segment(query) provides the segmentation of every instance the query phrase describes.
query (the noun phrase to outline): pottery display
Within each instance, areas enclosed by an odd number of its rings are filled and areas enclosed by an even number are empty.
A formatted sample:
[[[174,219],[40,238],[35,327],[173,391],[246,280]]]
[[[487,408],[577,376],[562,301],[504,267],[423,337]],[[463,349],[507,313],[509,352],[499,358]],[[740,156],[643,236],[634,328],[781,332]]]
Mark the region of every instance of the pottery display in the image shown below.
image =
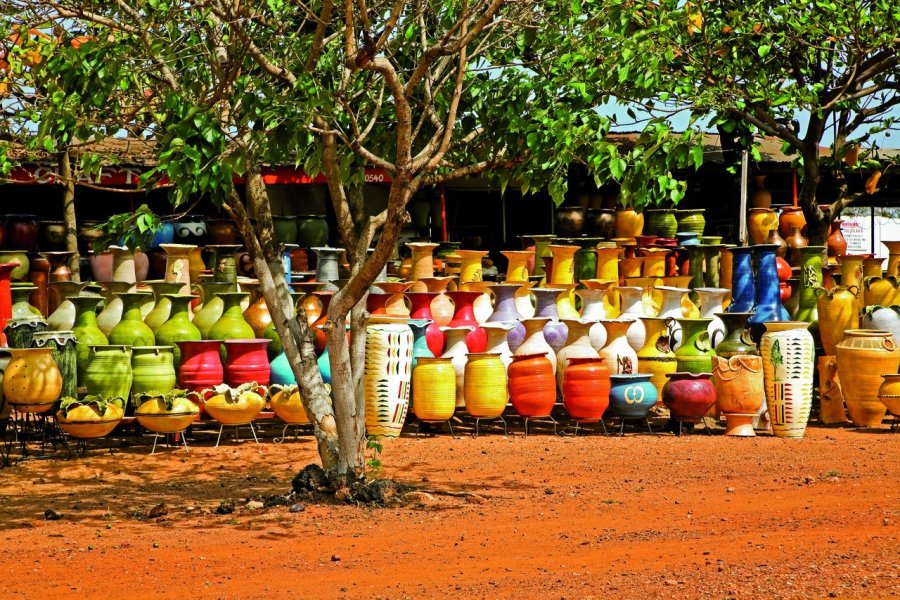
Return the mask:
[[[675,211],[675,215],[677,222],[677,233],[695,233],[698,235],[703,235],[705,228],[705,224],[704,209],[680,209]]]
[[[266,349],[268,345],[268,339],[248,339],[232,338],[225,339],[223,343],[225,348],[226,358],[224,371],[225,375],[225,383],[232,387],[237,387],[243,384],[254,382],[259,385],[264,386],[269,385],[271,372]]]
[[[601,320],[600,323],[605,327],[607,334],[607,343],[599,352],[599,356],[605,359],[611,375],[636,373],[638,368],[638,356],[627,340],[627,332],[633,321],[629,319],[613,319],[611,320]]]
[[[802,207],[796,206],[782,206],[778,221],[779,223],[779,232],[783,238],[790,235],[791,229],[796,227],[802,231],[806,226],[806,221]]]
[[[405,319],[386,317],[372,317],[366,327],[366,341],[363,383],[365,394],[365,409],[366,430],[369,435],[394,438],[400,435],[409,405],[409,390],[412,372],[413,335]]]
[[[584,230],[585,222],[585,212],[583,208],[579,206],[559,206],[555,212],[555,226],[554,230],[559,237],[576,237],[581,236]]]
[[[479,325],[474,312],[474,303],[481,296],[481,292],[461,291],[455,291],[445,293],[452,301],[454,305],[454,314],[447,327],[472,327],[466,337],[466,341],[469,352],[484,352],[487,342],[487,333]]]
[[[778,215],[774,209],[766,208],[751,208],[749,212],[749,216],[747,224],[752,243],[756,245],[763,244],[768,237],[770,231],[778,226]]]
[[[429,422],[446,421],[453,416],[456,406],[456,372],[450,358],[431,358],[421,357],[412,373],[412,411],[420,421]]]
[[[260,392],[260,388],[251,382],[236,389],[231,388],[226,385],[218,386],[213,389],[213,394],[206,398],[203,405],[203,410],[222,425],[240,425],[252,422],[259,414],[265,406],[265,400]]]
[[[646,233],[660,237],[667,238],[674,238],[678,230],[678,223],[675,215],[675,211],[671,209],[649,209],[643,212],[646,216],[645,226],[644,229]]]
[[[882,375],[897,373],[900,366],[900,352],[893,336],[889,331],[856,329],[846,331],[846,336],[836,347],[837,366],[847,410],[853,424],[862,427],[872,427],[880,425],[885,415],[885,407],[878,399],[878,390],[882,382]]]
[[[644,214],[636,212],[633,208],[624,208],[616,211],[615,216],[615,237],[620,238],[634,238],[643,233],[644,223]]]
[[[155,344],[155,334],[143,321],[141,313],[141,306],[148,296],[148,294],[141,292],[128,293],[118,294],[118,298],[122,301],[123,307],[121,320],[110,331],[108,337],[110,344],[115,345],[146,346],[151,346]]]
[[[311,248],[323,246],[328,242],[329,232],[329,227],[326,215],[297,215],[297,228],[296,243],[302,248]]]
[[[181,352],[181,361],[177,369],[177,378],[179,387],[198,392],[221,385],[224,380],[224,371],[219,352],[221,343],[217,340],[186,340],[176,342]]]
[[[716,399],[719,409],[726,419],[726,428],[725,435],[747,437],[754,437],[753,420],[762,405],[765,396],[762,357],[754,355],[742,355],[738,354],[729,358],[713,357],[713,380],[716,390]]]
[[[775,254],[776,246],[765,244],[752,247],[756,260],[756,280],[755,307],[749,322],[754,341],[760,339],[765,329],[765,324],[774,321],[787,321],[790,317],[780,301],[779,280]]]
[[[699,373],[681,372],[666,375],[669,380],[664,387],[662,401],[669,410],[673,420],[691,423],[699,422],[716,402],[716,389],[712,381],[712,372]]]
[[[8,349],[12,356],[3,374],[2,389],[4,398],[16,411],[26,413],[42,413],[50,410],[60,397],[63,384],[62,375],[52,356],[53,347],[40,347],[38,348],[14,348]]]
[[[87,365],[80,383],[84,385],[88,394],[97,395],[105,399],[114,398],[121,398],[125,400],[129,399],[133,380],[132,363],[132,347],[125,345],[91,345],[89,349],[89,356]]]
[[[470,415],[477,418],[495,418],[501,416],[508,400],[508,386],[506,369],[498,355],[491,353],[470,353],[465,368],[464,380],[465,392],[465,408]]]
[[[809,324],[805,322],[783,321],[766,323],[760,344],[760,352],[763,359],[765,393],[769,417],[775,437],[800,438],[804,437],[812,402],[815,349],[813,339],[808,330]]]
[[[671,331],[676,321],[681,331],[682,340],[675,351],[677,368],[678,372],[701,373],[712,373],[712,359],[715,355],[708,330],[710,324],[712,320],[707,318],[700,318],[692,319],[683,318],[666,321]]]
[[[627,420],[641,420],[646,418],[649,410],[657,404],[659,398],[656,387],[650,382],[651,374],[610,374],[609,406],[606,412],[606,416],[619,418]]]

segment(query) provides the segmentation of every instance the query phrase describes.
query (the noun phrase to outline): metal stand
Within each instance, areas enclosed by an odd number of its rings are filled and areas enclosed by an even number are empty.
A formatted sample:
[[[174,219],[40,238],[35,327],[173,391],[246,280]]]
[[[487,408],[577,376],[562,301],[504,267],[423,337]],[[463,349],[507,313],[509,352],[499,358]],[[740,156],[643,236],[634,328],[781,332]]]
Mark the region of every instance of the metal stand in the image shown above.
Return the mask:
[[[633,419],[621,418],[621,421],[618,435],[621,437],[624,436],[624,429],[627,421],[635,421],[639,424],[641,423],[645,424],[650,434],[655,436],[656,435],[651,426],[648,418],[645,417],[640,419]]]
[[[706,416],[700,418],[702,423],[703,423],[706,434],[711,436],[712,434],[709,426],[706,421]],[[678,429],[676,435],[680,437],[682,434],[682,428],[683,420],[677,418],[678,425]]]
[[[0,466],[7,467],[12,466],[9,458],[14,441],[9,438],[9,433],[8,426],[10,419],[8,418],[4,418],[0,423],[0,433],[2,433],[3,445],[2,461],[0,461]]]
[[[580,426],[584,424],[591,423],[600,423],[603,429],[603,434],[608,436],[608,431],[606,427],[605,422],[601,419],[597,419],[595,420],[576,420],[573,435],[577,437]]]
[[[273,438],[273,443],[283,443],[287,438],[286,432],[289,428],[293,428],[294,432],[294,438],[299,439],[300,437],[298,433],[298,428],[305,426],[305,424],[288,423],[284,426],[281,437],[277,437]]]
[[[171,446],[170,436],[174,435],[176,439],[176,446],[179,437],[186,453],[190,452],[189,451],[186,441],[186,437],[184,434],[184,430],[170,434],[153,434],[154,439],[152,449],[150,455],[153,455],[157,446],[158,438],[164,437],[167,446]]]
[[[235,442],[241,442],[238,436],[239,430],[240,425],[247,425],[250,429],[251,433],[256,444],[259,444],[258,438],[257,438],[254,427],[252,421],[247,423],[237,424],[234,425],[235,431]],[[222,435],[223,430],[225,425],[220,423],[220,428],[218,434],[217,441],[215,447],[219,447]]]
[[[504,436],[508,436],[508,431],[507,424],[505,420],[502,415],[501,416],[489,418],[484,418],[484,420],[488,420],[499,419],[503,424]],[[483,418],[479,417],[475,417],[475,431],[472,437],[478,437],[479,432],[480,422]]]
[[[456,439],[457,437],[454,432],[451,421],[449,419],[445,421],[428,421],[416,420],[416,427],[415,438],[418,438],[421,431],[421,426],[423,423],[430,424],[440,424],[444,423],[448,426],[452,438]]]
[[[550,415],[544,415],[546,416],[530,417],[523,417],[524,423],[524,434],[527,438],[528,434],[528,427],[529,421],[544,422],[548,420],[553,423],[554,435],[558,435],[558,422]]]

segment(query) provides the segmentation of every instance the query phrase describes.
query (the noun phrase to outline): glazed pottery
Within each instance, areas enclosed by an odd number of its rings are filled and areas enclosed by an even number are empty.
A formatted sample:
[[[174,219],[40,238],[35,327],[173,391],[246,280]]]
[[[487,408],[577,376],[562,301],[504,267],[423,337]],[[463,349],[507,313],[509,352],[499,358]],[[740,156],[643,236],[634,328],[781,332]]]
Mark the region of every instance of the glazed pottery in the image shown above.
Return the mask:
[[[558,387],[562,389],[565,371],[571,358],[593,358],[599,356],[598,352],[592,345],[588,334],[593,323],[582,319],[564,319],[568,332],[566,343],[557,353],[556,379]]]
[[[574,278],[576,283],[584,279],[591,279],[595,278],[597,267],[597,257],[594,248],[601,240],[601,238],[578,238],[571,241],[580,247],[575,253],[574,268]]]
[[[897,347],[893,336],[889,331],[856,329],[846,331],[846,338],[836,346],[837,367],[848,412],[853,424],[862,427],[874,427],[880,425],[885,415],[885,407],[877,398],[882,375],[897,373],[900,362],[900,351]]]
[[[504,283],[528,283],[530,273],[528,267],[528,261],[534,257],[534,250],[530,251],[504,251],[500,253],[508,260],[504,281]]]
[[[837,257],[837,261],[840,266],[840,278],[841,286],[853,292],[857,297],[857,301],[860,307],[865,306],[861,296],[863,289],[863,261],[871,257],[871,255],[845,255]]]
[[[633,208],[624,208],[616,211],[615,216],[615,234],[617,238],[635,238],[643,233],[644,223],[644,217],[643,213],[637,213]]]
[[[809,323],[795,321],[767,322],[760,344],[760,352],[763,359],[765,392],[769,417],[775,437],[800,438],[804,437],[812,402],[815,349],[813,339],[808,331]]]
[[[725,298],[730,291],[724,288],[696,288],[695,291],[698,294],[700,302],[700,317],[712,319],[708,326],[708,332],[710,337],[710,341],[713,346],[723,339],[725,334],[725,328],[723,322],[717,315],[722,311]]]
[[[35,247],[38,239],[38,225],[35,215],[23,214],[7,214],[5,217],[6,222],[5,226],[4,247],[11,250],[33,251]]]
[[[176,373],[173,358],[173,351],[171,346],[134,346],[132,350],[132,393],[147,392],[167,393],[174,389],[176,384]]]
[[[522,326],[517,322],[496,322],[492,323],[485,323],[483,327],[487,333],[488,337],[486,348],[486,352],[491,353],[498,354],[505,367],[508,367],[512,361],[513,355],[512,351],[509,346],[507,339],[509,332],[516,326]]]
[[[885,407],[889,413],[895,417],[900,417],[900,375],[896,374],[882,374],[883,381],[878,390],[878,399]]]
[[[710,244],[702,246],[705,264],[704,277],[704,285],[709,288],[719,288],[722,284],[721,261],[722,253],[725,248],[723,244]]]
[[[589,208],[587,211],[585,232],[589,235],[609,239],[615,236],[615,226],[616,218],[614,209],[598,208]]]
[[[68,297],[79,295],[84,288],[88,283],[80,283],[68,281],[61,281],[57,282],[51,282],[48,287],[49,293],[49,306],[51,313],[47,320],[49,329],[64,330],[70,330],[74,324],[75,314],[74,305],[68,301]]]
[[[175,342],[203,339],[199,330],[191,321],[188,312],[188,308],[194,297],[190,295],[166,294],[162,297],[167,300],[170,306],[169,317],[163,324],[158,327],[155,333],[155,344],[160,345],[168,345],[174,347],[174,364],[176,369],[180,363],[180,348]]]
[[[69,298],[75,307],[76,313],[73,329],[77,342],[76,347],[78,377],[80,382],[88,365],[89,355],[89,345],[105,345],[109,344],[107,336],[98,328],[95,310],[102,298],[100,296],[86,295],[84,296],[74,296]]]
[[[650,409],[658,403],[658,395],[656,387],[650,382],[651,374],[611,374],[610,379],[611,385],[609,395],[609,405],[606,416],[630,420],[638,420],[645,419]]]
[[[889,253],[887,266],[884,275],[897,277],[896,276],[900,275],[900,241],[888,241],[882,240],[882,244],[887,248]],[[17,277],[13,276],[13,280]]]
[[[142,292],[117,294],[123,304],[122,318],[119,322],[108,334],[109,343],[113,345],[148,346],[155,345],[155,336],[153,332],[143,321],[141,317],[141,305],[149,295]]]
[[[409,389],[411,380],[413,341],[413,335],[405,319],[386,317],[375,317],[370,319],[366,327],[365,361],[363,383],[365,394],[365,407],[366,430],[368,435],[395,438],[400,435],[409,405]]]
[[[559,305],[558,301],[561,295],[570,293],[566,288],[533,288],[532,292],[536,301],[535,316],[550,319],[544,327],[544,338],[555,352],[562,348],[565,343],[567,336],[566,325],[559,320]]]
[[[562,386],[563,404],[572,419],[579,421],[596,421],[601,419],[609,404],[610,389],[611,385],[609,371],[605,364],[605,359],[598,357],[585,358],[570,358]]]
[[[296,379],[288,359],[285,352],[281,351],[270,363],[270,385],[296,385]]]
[[[39,224],[39,241],[40,249],[45,252],[50,251],[60,251],[65,249],[66,245],[66,235],[67,229],[64,221],[41,221]]]
[[[864,281],[864,286],[865,292],[864,297],[865,307],[876,306],[891,306],[900,305],[900,279],[894,276],[887,276],[883,277],[867,277]]]
[[[677,367],[678,372],[701,373],[712,373],[712,359],[715,355],[708,330],[712,320],[707,318],[701,318],[691,319],[684,318],[676,320],[681,330],[682,340],[675,352]],[[672,325],[672,321],[667,320],[667,324]]]
[[[534,260],[532,264],[531,271],[532,275],[539,276],[546,275],[543,263],[541,260],[544,256],[549,256],[549,252],[548,247],[552,239],[557,236],[550,234],[541,234],[539,235],[532,235],[522,236],[523,241],[530,240],[534,240]]]
[[[71,331],[45,331],[35,333],[33,343],[36,348],[50,348],[52,357],[60,371],[62,383],[61,397],[77,397],[77,358],[75,334]]]
[[[150,249],[157,249],[163,244],[170,244],[174,242],[175,236],[175,225],[170,221],[161,221],[158,229],[156,229],[150,244]]]
[[[789,236],[792,228],[797,227],[802,231],[806,226],[806,221],[802,207],[796,206],[782,206],[779,218],[779,233],[784,237]]]
[[[606,342],[606,330],[598,321],[602,319],[612,319],[618,316],[618,309],[612,305],[607,290],[595,289],[578,290],[574,293],[581,298],[582,309],[581,318],[593,323],[590,329],[590,337],[591,343],[595,350],[602,348]]]
[[[671,250],[664,248],[642,248],[641,251],[643,255],[642,276],[647,277],[665,277],[666,259]]]
[[[713,357],[713,380],[716,390],[716,399],[719,409],[726,419],[726,435],[748,437],[754,437],[753,420],[762,405],[764,397],[764,383],[762,357],[753,355],[735,355],[729,358]]]
[[[125,345],[91,345],[89,349],[89,356],[83,379],[80,383],[86,387],[88,394],[98,395],[105,399],[114,398],[121,398],[125,400],[129,399],[133,380],[132,363],[132,347]]]
[[[274,386],[269,390],[278,389],[270,397],[269,403],[273,411],[285,424],[294,425],[300,425],[309,424],[310,420],[303,405],[302,399],[297,384],[286,384],[279,386]]]
[[[411,369],[415,369],[419,358],[433,358],[434,354],[429,348],[427,343],[426,334],[427,329],[434,323],[430,320],[409,319],[407,322],[413,334],[413,345]]]
[[[599,352],[600,357],[604,358],[611,374],[629,374],[637,372],[638,363],[637,354],[627,340],[627,332],[633,321],[629,319],[600,320],[605,328],[607,333],[607,343]]]
[[[456,374],[456,407],[464,406],[464,372],[468,354],[468,350],[465,339],[467,334],[473,329],[469,326],[457,327],[459,328],[447,327],[440,328],[446,337],[446,349],[442,355],[442,358],[450,358]]]
[[[549,249],[553,258],[553,266],[549,281],[550,286],[557,286],[573,284],[575,273],[575,254],[579,246],[567,245],[550,245]]]
[[[10,272],[10,278],[14,281],[19,281],[26,280],[30,269],[30,262],[26,252],[13,250],[0,250],[0,263],[14,263],[15,265]]]
[[[207,331],[206,339],[217,340],[244,339],[251,339],[255,337],[255,333],[253,329],[244,318],[241,306],[241,302],[249,297],[249,293],[243,292],[225,292],[216,295],[222,299],[224,307],[222,314],[216,322]]]
[[[752,338],[747,323],[752,313],[735,313],[718,313],[717,316],[722,320],[725,333],[723,337],[711,340],[714,344],[714,349],[717,356],[727,358],[737,355],[748,354],[758,354],[757,347]]]
[[[295,244],[297,241],[298,231],[297,216],[272,215],[273,227],[273,231],[276,242],[280,244]]]
[[[431,307],[432,303],[439,294],[432,292],[407,292],[406,296],[411,302],[410,316],[412,319],[427,320],[430,322],[425,331],[425,336],[428,347],[434,356],[438,356],[442,353],[444,344],[444,335],[441,331],[440,327],[435,321],[433,316]]]
[[[177,294],[181,288],[181,284],[174,282],[155,281],[151,282],[146,282],[152,290],[154,301],[153,309],[144,317],[144,323],[155,333],[160,326],[167,321],[170,315],[171,307],[171,302],[165,294]]]
[[[464,380],[465,392],[465,408],[470,415],[477,418],[495,418],[501,416],[508,400],[508,386],[506,370],[498,354],[489,353],[470,353],[465,368]]]
[[[224,310],[224,302],[219,294],[228,292],[229,284],[221,282],[204,281],[198,285],[201,293],[201,304],[195,308],[192,322],[200,332],[204,339],[208,338],[209,330],[218,320],[221,317]]]
[[[694,289],[704,286],[703,265],[704,267],[704,247],[697,245],[684,247],[684,251],[687,253],[689,266],[687,274],[691,276],[691,281],[687,287]]]
[[[457,253],[462,259],[462,264],[459,277],[459,285],[461,286],[471,282],[479,282],[483,281],[482,259],[489,253],[487,251],[471,250],[458,250]]]
[[[197,405],[186,397],[175,397],[168,402],[161,396],[152,396],[144,400],[135,410],[135,417],[142,426],[152,432],[162,434],[170,434],[183,431],[195,421],[199,415],[199,409]]]
[[[50,410],[59,398],[63,384],[62,375],[52,356],[53,347],[24,349],[12,348],[8,350],[12,356],[3,374],[2,389],[4,398],[16,411],[24,413],[42,413]]]
[[[478,295],[472,305],[474,316],[476,321],[479,325],[485,322],[491,315],[493,311],[489,290],[492,286],[491,282],[480,281],[476,282],[469,282],[461,286],[462,291],[477,292]]]
[[[800,250],[808,246],[808,241],[801,233],[800,227],[792,227],[790,234],[785,240],[788,247],[788,253],[787,258],[791,265],[799,266],[801,262]]]
[[[240,425],[252,422],[259,414],[265,406],[265,398],[254,389],[250,389],[252,385],[243,386],[237,389],[233,389],[225,385],[215,388],[215,393],[204,400],[203,410],[222,425]]]
[[[596,278],[601,281],[612,282],[619,282],[619,271],[618,260],[620,249],[613,243],[603,243],[597,245],[596,251],[597,257],[597,271]]]
[[[749,205],[753,208],[769,208],[772,200],[771,192],[765,188],[765,175],[754,175],[754,189],[751,195],[750,194]]]
[[[337,291],[337,287],[333,282],[340,278],[339,267],[339,258],[343,251],[339,248],[325,247],[315,247],[311,249],[316,253],[317,258],[316,275],[316,281],[321,282],[327,282],[323,290],[333,291]]]
[[[670,346],[669,330],[666,323],[666,319],[646,317],[641,317],[646,333],[645,345],[637,352],[638,362],[638,372],[651,375],[651,381],[661,396],[662,389],[667,380],[666,375],[677,371],[676,357]]]
[[[111,402],[104,405],[103,412],[94,404],[79,404],[57,412],[56,418],[61,430],[71,437],[79,439],[94,439],[104,437],[113,431],[123,419],[125,409],[117,403]]]
[[[581,236],[584,230],[585,213],[583,208],[579,206],[561,206],[555,209],[555,226],[554,230],[559,237],[576,237]]]
[[[176,342],[181,352],[181,361],[177,371],[178,387],[198,392],[223,384],[224,379],[224,371],[219,353],[219,348],[221,344],[218,340],[187,340]]]
[[[868,306],[863,312],[859,322],[862,329],[873,329],[887,331],[893,335],[895,341],[900,338],[900,306],[892,306],[888,307],[876,306]]]
[[[207,219],[207,233],[210,244],[215,245],[235,245],[238,240],[240,233],[237,226],[233,220],[229,219]]]
[[[160,247],[166,254],[166,263],[164,279],[167,282],[181,283],[181,287],[178,293],[185,294],[190,293],[191,277],[191,255],[197,250],[197,246],[190,244],[161,244]]]
[[[751,247],[735,247],[730,250],[732,257],[732,278],[731,282],[732,300],[727,308],[727,312],[736,312],[741,313],[752,312],[755,302],[755,285],[752,264]]]
[[[525,418],[536,418],[549,416],[556,401],[556,387],[552,365],[545,355],[541,354],[516,356],[508,367],[509,391],[510,401],[516,413]]]
[[[205,241],[207,231],[205,217],[198,215],[186,215],[174,222],[176,239],[183,243],[196,244],[201,243]]]
[[[650,209],[643,212],[646,216],[645,229],[646,233],[660,237],[667,238],[674,238],[678,230],[678,223],[675,215],[675,211],[671,209]]]
[[[106,337],[118,323],[121,319],[124,305],[122,300],[119,295],[130,291],[134,289],[134,284],[122,282],[101,282],[102,290],[105,301],[103,308],[97,316],[97,324]],[[148,294],[145,296],[152,299],[152,295]]]
[[[446,421],[453,416],[456,405],[456,372],[450,358],[431,358],[421,357],[412,373],[412,394],[413,398],[412,407],[413,412],[420,421],[429,422]]]
[[[225,377],[225,383],[232,387],[237,387],[243,384],[254,382],[259,385],[264,386],[269,385],[271,373],[266,349],[268,345],[268,339],[250,339],[231,338],[223,340],[227,358],[226,358],[224,371]]]
[[[633,321],[627,332],[627,339],[632,348],[636,351],[640,350],[644,345],[646,333],[642,319],[645,315],[643,298],[644,294],[644,289],[640,287],[636,287],[622,286],[615,289],[621,299],[621,311],[620,315],[622,318],[633,319]]]
[[[247,291],[250,295],[250,301],[248,306],[242,313],[245,321],[250,325],[254,332],[254,336],[258,338],[266,337],[266,331],[272,323],[272,318],[267,305],[265,297],[259,292],[259,282],[245,282],[241,284],[241,291]]]
[[[663,402],[670,411],[672,420],[698,423],[716,402],[716,388],[711,380],[712,372],[676,372],[666,375],[669,379],[663,389]]]
[[[474,312],[474,303],[480,296],[481,292],[459,291],[446,293],[453,302],[455,308],[453,317],[447,326],[456,328],[466,326],[473,327],[466,337],[467,346],[470,352],[484,352],[487,342],[487,334],[479,325]]]
[[[328,241],[329,233],[329,227],[326,215],[297,215],[297,235],[296,242],[303,248],[312,248],[325,245]]]
[[[546,317],[536,317],[529,319],[524,319],[522,322],[525,328],[525,341],[514,351],[514,356],[519,356],[533,354],[544,354],[552,364],[555,374],[557,367],[557,360],[555,351],[550,345],[545,338],[544,330],[550,319]]]
[[[686,316],[683,307],[686,300],[686,295],[691,291],[687,288],[683,288],[667,286],[658,286],[654,288],[654,293],[661,294],[660,306],[656,316],[660,318],[675,320],[669,324],[670,330],[670,344],[673,350],[677,348],[681,341],[681,329],[677,320]]]
[[[675,210],[675,214],[677,222],[677,233],[695,233],[699,236],[703,235],[705,227],[704,209],[685,209],[683,210]]]
[[[783,259],[787,257],[788,246],[785,240],[780,235],[777,228],[769,231],[768,235],[764,242],[764,244],[777,246],[775,252],[777,257]]]
[[[794,316],[794,320],[808,322],[810,326],[809,330],[818,344],[819,332],[817,301],[817,290],[823,287],[822,265],[825,248],[821,246],[810,246],[801,249],[800,290],[798,311]]]
[[[752,243],[757,245],[763,244],[768,237],[770,231],[778,226],[778,216],[774,209],[764,208],[752,208],[749,212],[749,216],[747,224]]]
[[[779,281],[775,258],[776,247],[772,245],[757,245],[752,247],[756,258],[756,281],[755,308],[749,322],[754,341],[760,339],[765,328],[765,323],[776,321],[785,321],[790,318],[780,301]]]
[[[827,356],[834,356],[836,345],[844,339],[844,331],[852,329],[858,329],[860,325],[860,309],[855,292],[841,286],[827,290],[820,288],[815,290],[817,297],[817,309],[819,320],[819,329],[822,345]],[[887,329],[879,324],[874,324],[873,320],[865,324],[865,328],[880,329]],[[900,325],[900,318],[892,311],[894,320]]]

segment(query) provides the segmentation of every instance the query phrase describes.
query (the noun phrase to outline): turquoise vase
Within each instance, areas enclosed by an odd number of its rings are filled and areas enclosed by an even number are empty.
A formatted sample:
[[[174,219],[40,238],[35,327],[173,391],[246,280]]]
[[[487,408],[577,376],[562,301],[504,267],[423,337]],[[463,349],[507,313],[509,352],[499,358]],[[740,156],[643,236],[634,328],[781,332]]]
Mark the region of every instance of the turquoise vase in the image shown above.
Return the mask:
[[[149,295],[143,292],[126,292],[118,295],[123,304],[122,318],[116,326],[109,332],[109,344],[114,345],[139,346],[153,346],[155,342],[155,336],[152,330],[142,321],[141,306]]]
[[[286,353],[282,351],[270,362],[270,384],[285,385],[296,385],[296,380]]]
[[[428,319],[410,319],[408,323],[413,333],[412,364],[412,369],[415,369],[416,364],[419,357],[433,358],[434,356],[427,344],[426,331],[429,326],[433,321]]]

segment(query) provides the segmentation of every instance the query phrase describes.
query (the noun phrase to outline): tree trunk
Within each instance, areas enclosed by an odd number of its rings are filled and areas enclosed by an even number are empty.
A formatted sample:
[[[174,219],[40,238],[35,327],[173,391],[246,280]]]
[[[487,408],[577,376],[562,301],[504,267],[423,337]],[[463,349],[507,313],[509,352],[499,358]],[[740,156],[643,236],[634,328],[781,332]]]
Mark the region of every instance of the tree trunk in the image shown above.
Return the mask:
[[[249,169],[247,175],[247,200],[257,223],[254,227],[237,193],[233,191],[227,205],[242,233],[254,264],[261,290],[269,308],[272,319],[296,378],[305,407],[312,420],[321,460],[324,468],[342,473],[347,471],[346,458],[342,456],[332,404],[321,377],[309,329],[305,320],[297,320],[283,270],[280,254],[275,246],[272,221],[266,190],[258,169],[254,166]]]
[[[813,245],[825,245],[830,223],[830,217],[821,211],[817,203],[817,190],[820,180],[819,166],[817,157],[805,156],[804,161],[804,172],[802,185],[798,197],[798,203],[802,207],[807,224],[809,243]]]
[[[68,149],[59,155],[58,166],[63,182],[63,213],[66,232],[66,251],[74,253],[69,261],[69,268],[72,273],[72,280],[80,283],[80,256],[78,252],[77,225],[75,206],[75,182],[72,174],[70,153]]]

